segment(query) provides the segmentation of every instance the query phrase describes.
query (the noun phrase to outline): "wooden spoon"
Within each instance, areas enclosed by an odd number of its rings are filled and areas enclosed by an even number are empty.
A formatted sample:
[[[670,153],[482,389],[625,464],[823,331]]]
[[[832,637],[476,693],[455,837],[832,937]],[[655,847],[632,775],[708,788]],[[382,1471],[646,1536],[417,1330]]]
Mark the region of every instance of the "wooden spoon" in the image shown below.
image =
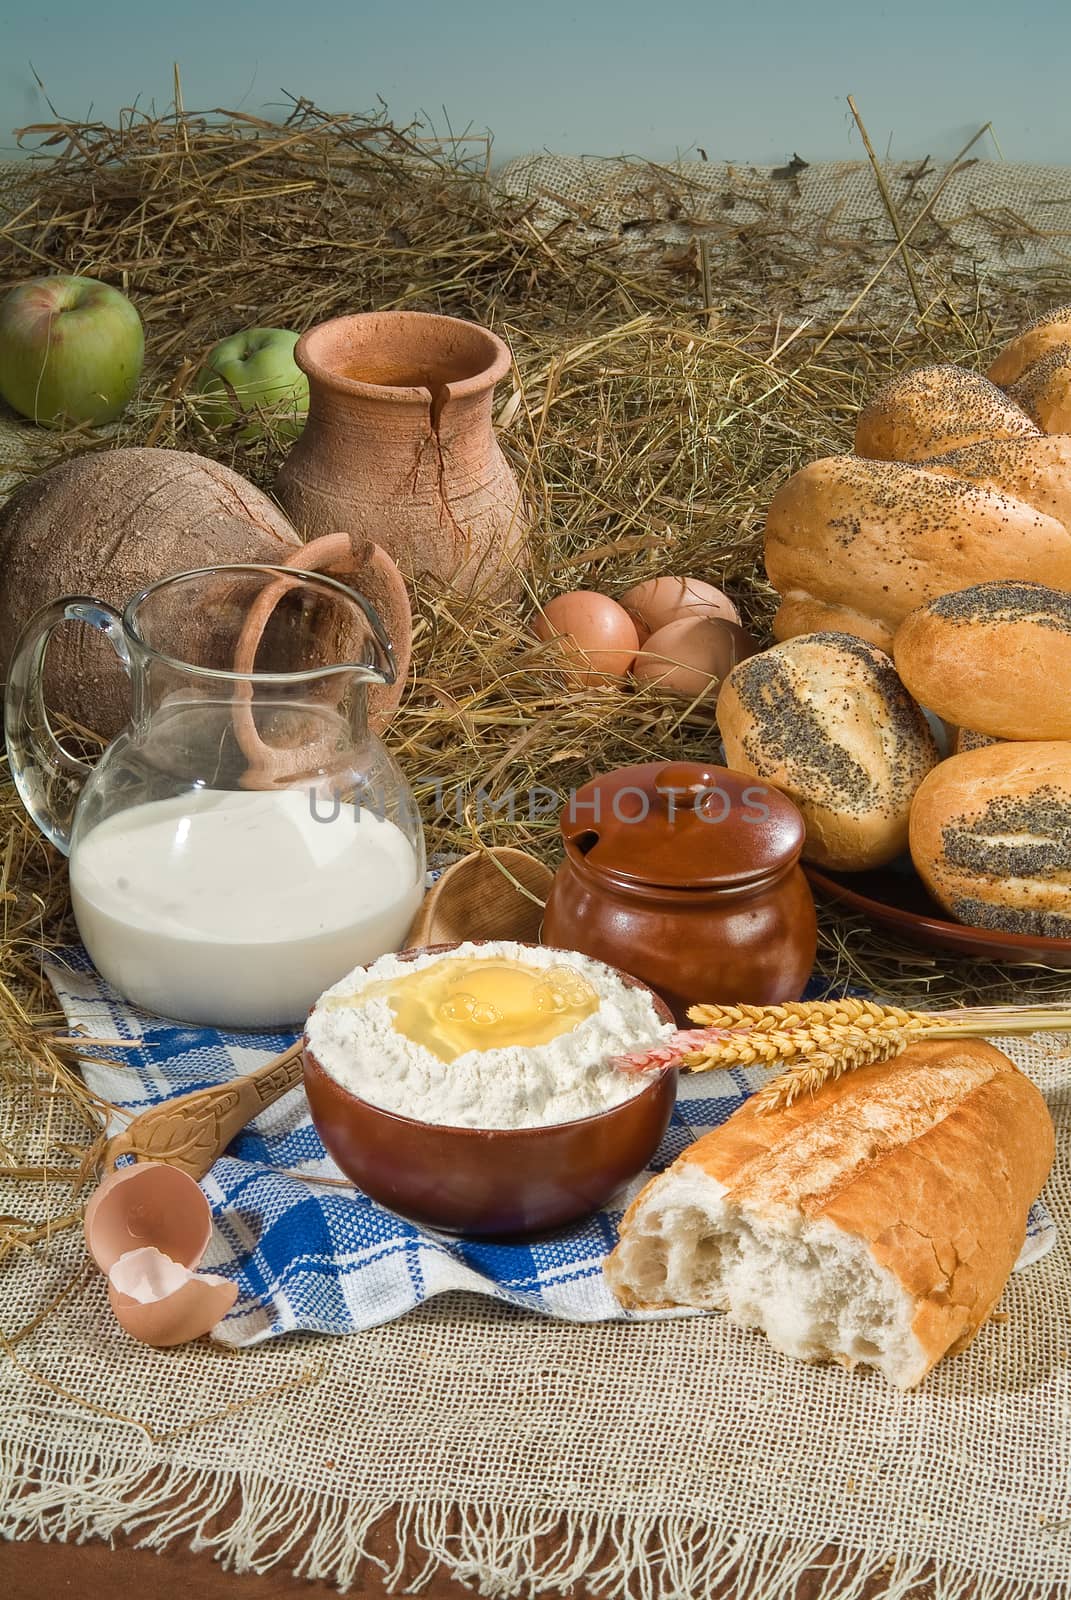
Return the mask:
[[[246,1123],[303,1080],[301,1040],[259,1068],[226,1083],[173,1097],[140,1114],[105,1146],[104,1165],[111,1170],[123,1155],[178,1166],[199,1181]],[[405,948],[475,939],[514,939],[520,942],[537,942],[545,898],[554,874],[538,860],[515,848],[498,847],[466,856],[446,870],[427,896],[409,933]]]

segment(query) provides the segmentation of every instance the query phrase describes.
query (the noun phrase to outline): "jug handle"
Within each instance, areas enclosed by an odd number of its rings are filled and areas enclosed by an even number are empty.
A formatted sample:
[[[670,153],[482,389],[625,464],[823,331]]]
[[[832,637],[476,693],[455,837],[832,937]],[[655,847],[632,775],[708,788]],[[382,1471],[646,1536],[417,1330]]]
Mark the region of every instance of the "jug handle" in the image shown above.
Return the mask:
[[[54,632],[65,622],[82,622],[105,635],[129,677],[131,664],[120,614],[107,604],[89,597],[77,596],[56,600],[36,613],[27,624],[17,642],[9,668],[5,700],[5,738],[11,774],[23,804],[38,828],[66,856],[70,851],[72,822],[78,797],[94,766],[74,756],[59,743],[48,719],[43,683],[47,647]]]
[[[254,602],[244,622],[235,651],[234,672],[247,675],[254,672],[257,649],[272,613],[289,588],[294,588],[306,572],[319,573],[321,568],[348,555],[352,546],[347,535],[327,535],[311,542],[285,563],[285,570],[295,576],[288,582],[281,569],[278,581],[264,589]],[[251,787],[269,786],[277,772],[292,769],[293,751],[274,749],[260,738],[253,715],[252,688],[248,683],[237,686],[233,718],[236,740],[251,765],[245,780]],[[350,589],[350,594],[364,613],[379,659],[379,668],[369,675],[369,680],[389,687],[397,680],[397,668],[393,649],[377,612],[363,596]]]

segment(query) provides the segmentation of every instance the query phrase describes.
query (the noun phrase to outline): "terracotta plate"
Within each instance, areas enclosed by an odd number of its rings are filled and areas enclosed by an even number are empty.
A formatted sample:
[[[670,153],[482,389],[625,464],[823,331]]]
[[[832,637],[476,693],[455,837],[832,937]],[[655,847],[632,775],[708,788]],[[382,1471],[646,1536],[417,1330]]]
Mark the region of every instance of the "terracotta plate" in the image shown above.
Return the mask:
[[[900,860],[879,870],[839,874],[805,863],[804,871],[815,890],[866,916],[871,922],[902,937],[906,942],[976,959],[1008,964],[1026,964],[1071,969],[1071,939],[1051,938],[970,927],[953,921],[929,896],[909,861]]]

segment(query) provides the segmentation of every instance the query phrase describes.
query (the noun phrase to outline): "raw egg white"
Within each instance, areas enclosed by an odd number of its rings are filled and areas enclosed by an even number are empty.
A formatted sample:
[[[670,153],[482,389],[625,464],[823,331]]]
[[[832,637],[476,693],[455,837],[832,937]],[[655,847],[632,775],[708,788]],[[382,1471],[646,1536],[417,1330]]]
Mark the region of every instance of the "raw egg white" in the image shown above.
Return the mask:
[[[574,668],[567,675],[570,680],[589,685],[605,684],[627,673],[640,644],[636,626],[626,610],[614,600],[597,592],[581,590],[559,595],[534,616],[532,625],[537,638],[543,641],[557,639],[559,654]]]
[[[667,691],[692,700],[715,696],[721,683],[737,662],[755,653],[754,643],[744,629],[734,622],[714,617],[684,617],[668,624],[650,635],[633,664],[633,675],[639,684],[654,684]]]
[[[643,581],[627,590],[620,598],[620,603],[636,622],[642,644],[649,635],[680,619],[700,617],[715,617],[739,624],[741,619],[736,606],[721,590],[701,580],[671,576],[666,576]]]

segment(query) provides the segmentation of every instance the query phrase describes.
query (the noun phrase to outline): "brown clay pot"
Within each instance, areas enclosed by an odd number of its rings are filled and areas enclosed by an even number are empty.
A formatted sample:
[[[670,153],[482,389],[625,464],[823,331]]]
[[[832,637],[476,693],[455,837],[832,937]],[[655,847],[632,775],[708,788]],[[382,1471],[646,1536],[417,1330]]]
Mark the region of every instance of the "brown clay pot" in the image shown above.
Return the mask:
[[[799,999],[813,968],[817,938],[814,901],[798,861],[804,840],[803,818],[787,797],[753,777],[695,763],[650,763],[616,770],[583,786],[564,808],[560,819],[566,854],[545,906],[542,941],[573,949],[630,972],[653,988],[684,1025],[689,1006],[699,1003],[777,1004]]]
[[[358,546],[372,540],[385,548],[408,578],[427,574],[462,593],[493,601],[520,596],[527,528],[519,486],[495,439],[492,422],[493,389],[510,369],[509,349],[489,330],[463,320],[417,312],[387,311],[340,317],[313,327],[298,342],[294,356],[310,382],[310,406],[306,427],[284,463],[275,488],[279,499],[299,530],[309,539],[342,533]]]

